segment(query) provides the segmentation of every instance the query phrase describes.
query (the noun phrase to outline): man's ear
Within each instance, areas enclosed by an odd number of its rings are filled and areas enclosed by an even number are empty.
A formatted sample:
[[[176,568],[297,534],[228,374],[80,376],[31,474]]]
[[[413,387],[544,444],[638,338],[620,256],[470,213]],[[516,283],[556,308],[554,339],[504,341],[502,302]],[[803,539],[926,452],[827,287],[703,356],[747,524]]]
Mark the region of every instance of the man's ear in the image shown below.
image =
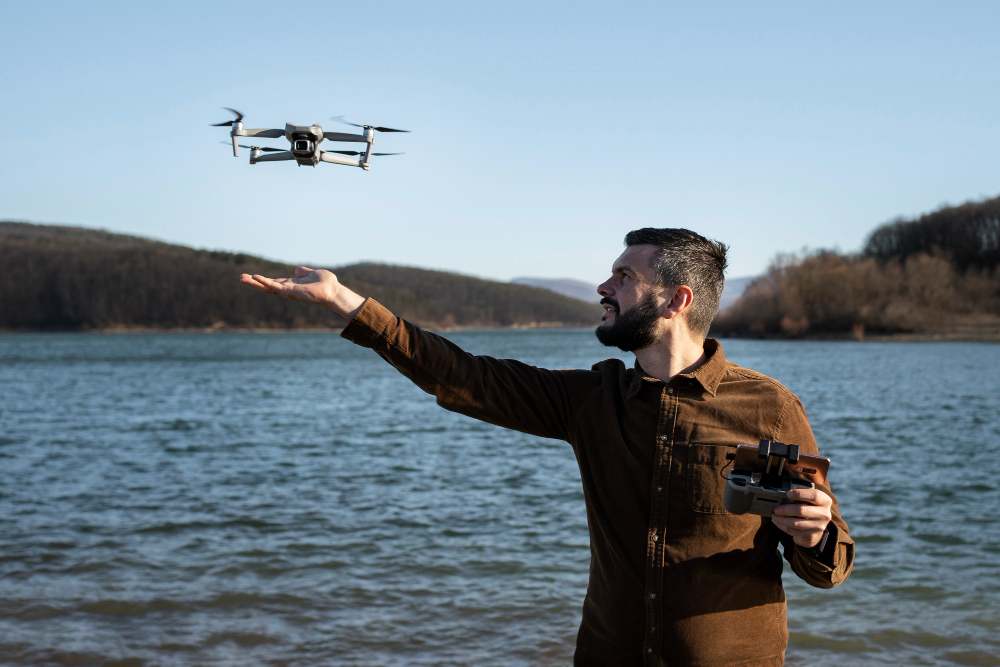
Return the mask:
[[[665,289],[661,294],[665,300],[664,304],[661,307],[663,315],[665,319],[671,319],[678,316],[689,308],[693,301],[693,292],[687,285],[677,285]]]

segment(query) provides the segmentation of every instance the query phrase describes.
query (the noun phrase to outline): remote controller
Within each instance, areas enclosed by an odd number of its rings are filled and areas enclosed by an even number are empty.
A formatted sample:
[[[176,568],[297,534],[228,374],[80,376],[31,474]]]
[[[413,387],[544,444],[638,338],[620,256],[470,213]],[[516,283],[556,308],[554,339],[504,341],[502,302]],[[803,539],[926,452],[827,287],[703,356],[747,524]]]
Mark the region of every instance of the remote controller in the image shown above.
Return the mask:
[[[725,509],[734,514],[742,514],[749,513],[765,516],[773,515],[775,507],[779,504],[795,502],[788,499],[787,494],[789,490],[803,488],[815,488],[811,482],[785,478],[779,488],[769,488],[761,485],[759,475],[751,474],[738,474],[734,472],[730,474],[725,488],[723,502]]]
[[[723,504],[726,510],[734,514],[750,513],[765,516],[772,516],[776,505],[797,502],[788,499],[787,495],[790,490],[812,488],[825,481],[830,462],[827,458],[800,454],[798,445],[761,440],[757,448],[747,445],[738,445],[737,452],[727,454],[727,459],[734,462],[733,469],[728,476],[724,491]]]

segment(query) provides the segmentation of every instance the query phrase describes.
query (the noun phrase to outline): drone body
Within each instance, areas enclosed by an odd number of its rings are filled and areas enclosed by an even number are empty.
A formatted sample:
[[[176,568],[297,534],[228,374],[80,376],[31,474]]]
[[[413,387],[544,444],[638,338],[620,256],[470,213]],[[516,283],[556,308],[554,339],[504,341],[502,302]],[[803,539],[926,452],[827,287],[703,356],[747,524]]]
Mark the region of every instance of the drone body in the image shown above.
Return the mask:
[[[287,123],[284,129],[244,129],[242,122],[243,114],[236,110],[226,108],[238,116],[235,120],[214,125],[219,126],[232,126],[230,133],[234,156],[239,157],[239,147],[251,148],[250,163],[294,160],[300,166],[314,166],[322,162],[358,167],[369,171],[371,156],[394,155],[399,153],[372,153],[375,132],[409,132],[402,130],[349,123],[340,117],[333,118],[339,122],[362,128],[363,134],[324,132],[320,125],[300,126]],[[253,146],[244,146],[238,143],[238,137],[285,138],[290,142],[290,150]],[[364,151],[324,151],[319,146],[325,140],[336,142],[350,142],[366,144]],[[354,159],[343,155],[360,156]]]

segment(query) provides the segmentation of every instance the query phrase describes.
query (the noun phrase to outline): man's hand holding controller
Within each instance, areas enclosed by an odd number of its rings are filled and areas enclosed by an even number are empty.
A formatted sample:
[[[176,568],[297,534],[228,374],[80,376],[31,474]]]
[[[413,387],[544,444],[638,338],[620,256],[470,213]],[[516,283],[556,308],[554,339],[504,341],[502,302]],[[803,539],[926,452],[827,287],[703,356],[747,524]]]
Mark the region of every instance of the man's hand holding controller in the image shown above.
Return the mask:
[[[819,489],[814,488],[810,489],[796,488],[788,491],[787,497],[793,502],[776,505],[771,521],[781,530],[791,536],[797,545],[812,549],[819,547],[832,517],[832,500],[830,496]]]
[[[816,486],[825,482],[830,460],[816,455],[800,454],[798,445],[762,440],[758,446],[739,445],[736,452],[727,454],[726,458],[733,463],[733,471],[728,475],[724,495],[724,507],[734,514],[752,513],[771,517],[772,523],[793,538],[795,544],[804,548],[822,552],[832,515],[832,498]]]

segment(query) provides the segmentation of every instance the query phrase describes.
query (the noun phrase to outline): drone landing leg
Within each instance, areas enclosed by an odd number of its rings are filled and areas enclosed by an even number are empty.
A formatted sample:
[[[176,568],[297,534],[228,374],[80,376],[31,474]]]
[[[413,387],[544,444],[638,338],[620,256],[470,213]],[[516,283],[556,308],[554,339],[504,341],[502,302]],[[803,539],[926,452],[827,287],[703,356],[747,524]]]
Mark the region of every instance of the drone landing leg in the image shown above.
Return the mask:
[[[360,161],[360,167],[366,171],[370,169],[369,160],[371,155],[374,139],[374,129],[366,126],[364,129],[364,136],[366,140],[366,149]]]
[[[233,148],[234,157],[239,157],[238,145],[238,141],[237,137],[239,132],[242,131],[243,126],[241,122],[238,121],[233,123],[231,132],[231,136]]]

